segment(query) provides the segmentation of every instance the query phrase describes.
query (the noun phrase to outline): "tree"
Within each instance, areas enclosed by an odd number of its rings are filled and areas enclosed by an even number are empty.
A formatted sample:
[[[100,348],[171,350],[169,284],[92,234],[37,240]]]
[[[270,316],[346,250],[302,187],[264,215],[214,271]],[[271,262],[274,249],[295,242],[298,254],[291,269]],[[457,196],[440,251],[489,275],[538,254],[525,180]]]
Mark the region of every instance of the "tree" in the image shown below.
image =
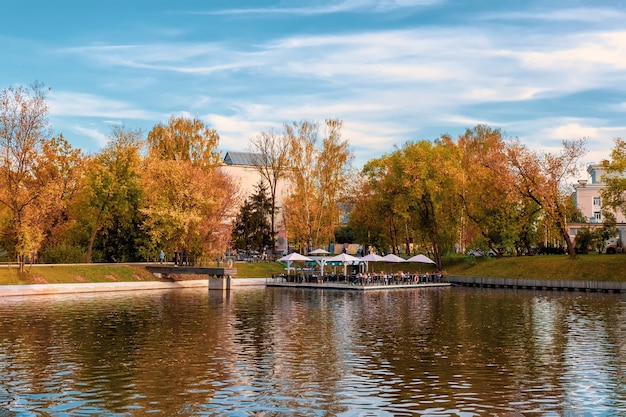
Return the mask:
[[[172,118],[168,126],[157,125],[149,134],[148,156],[145,160],[142,178],[145,196],[142,212],[145,216],[145,229],[150,237],[150,245],[144,248],[145,253],[156,252],[158,246],[170,253],[186,249],[191,253],[198,256],[221,256],[229,245],[233,211],[237,204],[237,189],[231,178],[216,169],[219,156],[217,149],[219,137],[215,131],[205,126],[199,120],[187,121]]]
[[[261,177],[269,189],[270,201],[271,205],[270,218],[272,238],[272,253],[275,253],[276,237],[276,229],[277,195],[279,182],[285,178],[288,174],[289,154],[289,139],[287,135],[280,135],[273,131],[262,132],[250,141],[250,150],[260,155],[260,160],[256,162],[255,166]]]
[[[459,179],[461,172],[456,146],[447,135],[433,143],[426,141],[406,144],[403,150],[403,185],[409,189],[409,211],[413,220],[413,227],[424,235],[430,246],[437,268],[441,271],[442,263],[442,254],[447,251],[451,251],[458,238],[459,214],[461,206],[459,187],[461,183]]]
[[[580,168],[580,159],[586,152],[586,139],[582,138],[577,140],[563,141],[563,148],[559,154],[555,154],[531,151],[517,141],[513,141],[508,145],[506,150],[515,178],[514,186],[521,197],[531,199],[541,208],[544,218],[555,226],[566,245],[567,252],[571,258],[575,258],[576,254],[575,248],[567,229],[567,219],[569,203],[571,194],[566,182],[577,174]]]
[[[87,241],[86,262],[92,262],[94,243],[99,233],[112,226],[111,233],[120,236],[128,236],[127,230],[133,230],[138,223],[137,216],[142,192],[140,179],[141,159],[140,152],[142,145],[141,131],[128,129],[120,125],[116,125],[111,128],[111,132],[108,137],[109,141],[103,150],[89,161],[80,196],[77,200],[76,210],[80,211],[80,218],[83,225],[89,234]],[[121,233],[115,233],[119,230],[125,230]],[[127,254],[123,254],[122,258],[126,258]],[[121,258],[119,252],[117,258]]]
[[[267,194],[267,190],[264,183],[260,182],[256,187],[256,192],[247,199],[242,206],[234,222],[232,237],[232,246],[237,249],[242,250],[255,250],[260,252],[273,245],[274,240],[269,220],[272,208],[272,204]]]
[[[343,212],[340,204],[349,184],[348,178],[353,157],[346,141],[341,140],[342,121],[337,120],[326,120],[321,149],[317,145],[319,134],[319,124],[307,120],[285,126],[286,134],[289,139],[290,174],[292,189],[284,204],[289,236],[302,249],[310,249],[315,246],[321,246],[333,238],[334,231],[340,223],[340,216]]]
[[[1,160],[0,185],[0,203],[8,208],[11,217],[10,226],[14,250],[18,260],[20,271],[24,270],[26,256],[38,250],[45,236],[38,220],[42,215],[41,205],[47,184],[43,178],[39,177],[41,160],[39,156],[43,145],[49,140],[50,134],[47,116],[48,109],[45,101],[46,91],[42,84],[36,83],[29,88],[23,87],[10,87],[0,92],[0,156]]]
[[[533,229],[539,209],[536,205],[520,198],[511,185],[514,179],[512,175],[505,150],[506,144],[499,129],[493,129],[485,125],[479,125],[471,129],[467,129],[457,142],[462,171],[460,191],[464,215],[461,219],[460,246],[463,252],[470,241],[473,248],[480,248],[478,242],[484,241],[490,252],[500,255],[507,250],[515,248],[526,247],[528,253],[532,253],[531,244],[534,236]],[[470,220],[469,224],[465,221],[465,217]],[[477,233],[481,238],[477,238]]]
[[[601,191],[602,207],[609,210],[604,210],[603,217],[606,217],[608,211],[626,213],[626,174],[626,141],[621,138],[614,138],[614,146],[611,152],[611,161],[605,165],[606,172],[602,179],[605,184],[605,188]]]
[[[200,165],[206,167],[214,166],[219,160],[220,155],[217,149],[219,138],[217,131],[208,127],[200,120],[181,117],[171,117],[166,124],[158,124],[148,133],[148,144],[152,158],[164,160],[190,161],[195,165]]]

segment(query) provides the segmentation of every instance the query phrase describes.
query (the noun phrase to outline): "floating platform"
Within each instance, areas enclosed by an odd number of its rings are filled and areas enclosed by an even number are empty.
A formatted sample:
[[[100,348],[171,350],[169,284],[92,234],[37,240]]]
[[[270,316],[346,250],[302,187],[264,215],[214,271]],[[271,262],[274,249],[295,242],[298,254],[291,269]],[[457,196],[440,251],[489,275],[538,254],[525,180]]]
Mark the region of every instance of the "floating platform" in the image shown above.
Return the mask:
[[[378,284],[369,284],[365,285],[340,282],[326,282],[322,283],[308,282],[290,282],[268,279],[265,284],[266,287],[282,287],[299,288],[322,289],[344,290],[359,291],[384,290],[407,289],[442,287],[449,287],[452,285],[448,282],[414,283],[386,284],[388,285]]]

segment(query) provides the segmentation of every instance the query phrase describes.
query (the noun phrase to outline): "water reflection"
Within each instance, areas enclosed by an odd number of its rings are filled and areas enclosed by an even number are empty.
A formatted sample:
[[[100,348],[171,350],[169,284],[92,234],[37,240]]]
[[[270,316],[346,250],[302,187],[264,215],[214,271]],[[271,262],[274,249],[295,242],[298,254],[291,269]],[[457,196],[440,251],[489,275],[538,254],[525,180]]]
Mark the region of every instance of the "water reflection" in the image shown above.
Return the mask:
[[[269,289],[238,289],[225,296],[199,289],[0,299],[0,403],[13,415],[299,415],[303,416],[432,415],[579,415],[623,415],[626,411],[624,371],[626,367],[626,300],[621,295],[458,288],[422,289],[360,293],[275,288]]]

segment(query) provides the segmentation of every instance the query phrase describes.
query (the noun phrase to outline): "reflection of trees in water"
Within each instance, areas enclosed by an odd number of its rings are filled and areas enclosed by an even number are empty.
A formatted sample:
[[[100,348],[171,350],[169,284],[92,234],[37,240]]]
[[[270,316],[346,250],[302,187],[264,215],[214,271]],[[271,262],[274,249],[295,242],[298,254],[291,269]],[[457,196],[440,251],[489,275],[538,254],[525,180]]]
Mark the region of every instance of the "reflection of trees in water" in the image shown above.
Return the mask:
[[[355,408],[368,412],[377,407],[382,410],[424,410],[433,404],[448,410],[530,410],[540,401],[544,410],[565,410],[573,404],[614,401],[624,397],[624,304],[619,295],[454,288],[358,292],[293,289],[262,289],[236,290],[226,296],[195,290],[47,297],[17,300],[0,300],[0,370],[3,380],[0,392],[2,403],[29,404],[33,393],[49,393],[48,407],[79,404],[86,399],[93,408],[127,414],[132,406],[167,414],[193,414],[203,410],[259,406],[268,409],[321,410],[334,415]]]

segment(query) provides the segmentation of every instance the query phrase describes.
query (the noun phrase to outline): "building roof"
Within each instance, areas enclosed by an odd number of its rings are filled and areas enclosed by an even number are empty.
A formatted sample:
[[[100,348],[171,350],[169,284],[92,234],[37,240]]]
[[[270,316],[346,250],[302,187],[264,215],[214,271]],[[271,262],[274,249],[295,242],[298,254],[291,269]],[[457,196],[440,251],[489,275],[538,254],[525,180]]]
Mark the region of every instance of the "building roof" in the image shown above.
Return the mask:
[[[261,154],[248,152],[236,152],[228,151],[223,160],[224,163],[228,165],[256,166],[261,159]]]

